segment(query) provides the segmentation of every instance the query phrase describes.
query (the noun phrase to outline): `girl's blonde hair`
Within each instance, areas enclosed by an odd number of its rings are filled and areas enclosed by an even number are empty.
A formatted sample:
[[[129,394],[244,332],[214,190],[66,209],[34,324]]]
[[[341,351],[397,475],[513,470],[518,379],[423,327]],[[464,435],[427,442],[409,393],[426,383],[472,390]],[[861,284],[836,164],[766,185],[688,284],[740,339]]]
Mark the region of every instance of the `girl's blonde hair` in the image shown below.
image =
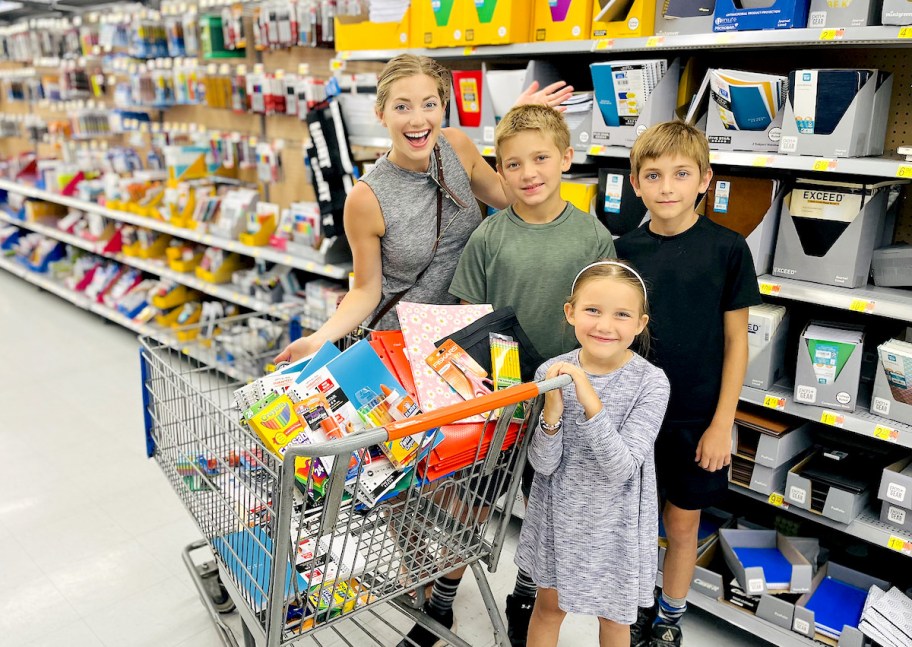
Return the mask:
[[[392,85],[397,81],[402,79],[420,75],[426,75],[433,79],[443,106],[448,103],[450,94],[451,72],[432,58],[410,54],[400,54],[389,61],[382,70],[378,78],[376,103],[375,108],[378,113],[382,113],[389,98]]]
[[[640,297],[640,315],[649,315],[648,302],[646,291],[646,286],[631,263],[617,259],[604,259],[605,262],[600,261],[587,267],[579,274],[572,287],[572,292],[567,301],[571,307],[575,307],[579,292],[585,284],[593,280],[607,278],[614,279],[630,286]],[[647,325],[635,340],[639,354],[643,356],[648,355],[650,347],[650,336]]]

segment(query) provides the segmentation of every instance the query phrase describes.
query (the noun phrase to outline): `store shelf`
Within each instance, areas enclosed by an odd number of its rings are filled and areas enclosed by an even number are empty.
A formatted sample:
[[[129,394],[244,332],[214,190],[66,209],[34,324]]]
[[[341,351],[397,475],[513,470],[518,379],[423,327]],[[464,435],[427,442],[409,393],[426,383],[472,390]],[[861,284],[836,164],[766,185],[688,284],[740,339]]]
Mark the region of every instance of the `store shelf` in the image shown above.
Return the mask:
[[[912,323],[912,290],[906,290],[873,286],[851,289],[825,285],[767,275],[757,277],[761,293],[765,295],[886,317]]]
[[[912,163],[899,156],[852,158],[823,158],[807,156],[780,155],[773,153],[757,153],[730,151],[710,151],[710,162],[714,165],[728,165],[738,167],[764,168],[808,172],[837,173],[884,178],[912,179]],[[594,157],[629,158],[630,149],[625,147],[592,145],[589,149],[589,155]]]
[[[432,57],[436,59],[513,57],[518,58],[560,54],[607,53],[709,49],[754,49],[819,46],[826,47],[912,47],[912,28],[892,26],[871,26],[839,29],[817,29],[813,28],[781,30],[708,33],[689,35],[661,36],[554,42],[519,43],[510,45],[470,46],[429,49],[407,49],[344,51],[336,53],[339,59],[357,61],[385,61],[406,52]]]
[[[185,240],[190,240],[250,257],[261,259],[337,279],[347,278],[352,268],[351,264],[324,264],[306,260],[271,248],[253,247],[244,245],[237,241],[221,238],[172,225],[166,222],[104,207],[94,203],[19,184],[0,178],[0,189],[28,197],[47,201],[83,211],[95,213],[111,219],[132,224],[141,227],[170,234]]]
[[[907,447],[912,448],[912,426],[877,416],[869,413],[869,402],[859,399],[855,412],[838,411],[794,402],[794,393],[792,389],[776,383],[771,389],[765,391],[748,387],[742,387],[740,400],[746,402],[781,411],[808,420],[825,424],[865,436],[875,438]]]
[[[784,500],[782,493],[764,495],[739,485],[729,483],[730,490],[787,511],[796,515],[868,542],[881,547],[887,548],[908,556],[912,557],[912,534],[901,531],[881,522],[878,516],[871,510],[865,510],[849,524],[840,523],[823,516],[787,503],[776,503]]]
[[[349,138],[350,145],[364,147],[388,149],[392,146],[390,138],[376,137],[360,137],[354,136]],[[584,152],[574,151],[573,164],[590,164],[595,163],[595,160]],[[494,145],[485,145],[475,144],[482,156],[493,158],[495,157],[495,149]],[[629,149],[623,149],[627,151],[625,156],[629,156]]]
[[[294,304],[275,304],[263,302],[223,285],[211,283],[198,278],[192,273],[184,273],[173,270],[162,262],[134,257],[119,253],[105,253],[100,250],[100,245],[44,224],[19,220],[0,209],[0,220],[36,232],[78,248],[161,277],[166,278],[195,289],[208,295],[266,314],[285,320],[290,319],[301,307]]]
[[[771,623],[750,613],[725,602],[691,590],[688,594],[687,599],[688,604],[698,608],[779,647],[820,647],[820,644],[809,638],[803,636],[790,630]],[[663,575],[661,571],[657,575],[657,586],[661,587],[663,582]]]

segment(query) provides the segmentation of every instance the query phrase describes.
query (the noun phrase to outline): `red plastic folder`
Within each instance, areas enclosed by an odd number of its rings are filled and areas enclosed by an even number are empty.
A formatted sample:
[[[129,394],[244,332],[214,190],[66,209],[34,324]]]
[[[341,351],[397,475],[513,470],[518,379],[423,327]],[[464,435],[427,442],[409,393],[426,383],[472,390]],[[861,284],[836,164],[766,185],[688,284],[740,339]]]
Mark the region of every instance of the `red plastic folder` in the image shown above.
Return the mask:
[[[414,401],[418,401],[417,392],[414,381],[411,364],[405,352],[405,343],[402,332],[398,330],[392,331],[376,331],[371,333],[371,345],[391,372],[397,377],[399,382]]]
[[[487,456],[493,438],[496,425],[492,423],[487,425],[486,432],[484,423],[459,423],[441,427],[440,432],[444,438],[429,454],[426,460],[422,460],[419,465],[419,473],[423,478],[432,481],[469,466]],[[518,423],[511,423],[508,428],[501,451],[509,450],[518,439],[520,426]],[[477,452],[479,444],[481,442],[481,451]]]

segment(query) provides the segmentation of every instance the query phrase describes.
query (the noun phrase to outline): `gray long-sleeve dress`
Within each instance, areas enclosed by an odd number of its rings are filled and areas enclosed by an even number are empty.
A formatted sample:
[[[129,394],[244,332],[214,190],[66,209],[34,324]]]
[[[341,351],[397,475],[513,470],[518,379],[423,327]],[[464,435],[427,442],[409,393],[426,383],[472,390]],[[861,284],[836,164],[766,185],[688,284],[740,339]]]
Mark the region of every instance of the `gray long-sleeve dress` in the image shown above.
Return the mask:
[[[536,472],[514,562],[529,574],[539,587],[557,589],[560,608],[568,612],[599,616],[625,625],[636,621],[637,606],[652,606],[657,564],[658,506],[653,446],[663,419],[670,393],[669,384],[663,372],[636,354],[626,365],[608,375],[587,375],[603,405],[603,410],[587,421],[573,384],[563,389],[563,428],[551,437],[536,426],[529,447],[529,459]],[[552,364],[563,361],[579,366],[579,349],[547,361],[537,370],[536,379],[541,379]]]

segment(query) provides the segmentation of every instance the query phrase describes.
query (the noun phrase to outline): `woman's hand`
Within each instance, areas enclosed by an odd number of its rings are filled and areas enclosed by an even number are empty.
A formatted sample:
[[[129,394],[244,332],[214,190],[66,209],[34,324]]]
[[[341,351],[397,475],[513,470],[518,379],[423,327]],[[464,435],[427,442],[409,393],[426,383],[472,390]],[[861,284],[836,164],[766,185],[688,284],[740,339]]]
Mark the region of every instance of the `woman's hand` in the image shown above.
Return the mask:
[[[545,393],[545,400],[542,415],[546,424],[555,425],[561,417],[564,409],[561,389],[554,389]],[[560,373],[560,369],[561,363],[556,363],[547,370],[545,375],[545,379],[551,379],[557,377]]]
[[[316,337],[312,335],[300,338],[286,346],[273,360],[274,365],[283,362],[295,362],[302,358],[315,353],[319,348],[322,345]]]
[[[583,369],[573,364],[563,362],[558,365],[559,367],[558,375],[563,374],[570,375],[573,380],[578,400],[583,407],[587,420],[592,418],[601,410],[603,406],[588,377]]]
[[[515,106],[531,104],[541,104],[553,107],[559,111],[563,112],[567,109],[559,106],[572,95],[573,87],[568,85],[563,81],[559,81],[551,84],[540,90],[538,81],[533,81],[532,84],[521,93],[514,105]]]

